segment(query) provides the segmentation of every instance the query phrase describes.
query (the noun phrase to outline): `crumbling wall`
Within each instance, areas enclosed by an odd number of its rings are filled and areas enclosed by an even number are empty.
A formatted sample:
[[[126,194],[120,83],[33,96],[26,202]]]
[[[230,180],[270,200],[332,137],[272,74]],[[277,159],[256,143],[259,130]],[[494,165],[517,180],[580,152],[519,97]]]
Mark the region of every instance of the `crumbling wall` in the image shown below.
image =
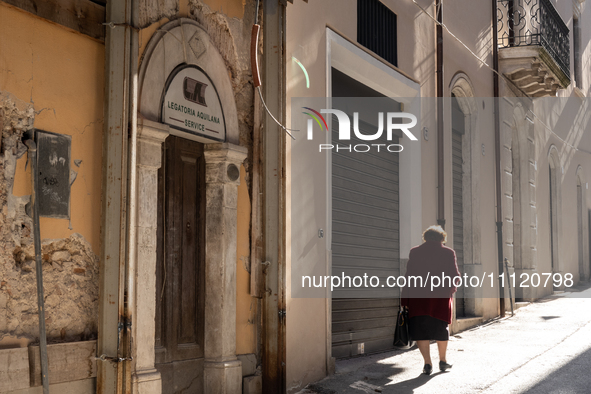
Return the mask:
[[[178,13],[179,5],[179,0],[140,0],[138,5],[139,9],[139,28],[144,28],[157,21],[165,17],[171,19]]]
[[[35,113],[33,106],[17,99],[8,93],[0,92],[0,126],[2,130],[0,157],[0,348],[3,339],[9,336],[34,341],[38,338],[38,321],[34,247],[33,242],[32,220],[25,212],[25,206],[30,200],[30,196],[16,197],[12,194],[17,160],[27,152],[21,141],[23,134],[33,128]],[[46,240],[42,241],[42,249],[47,333],[49,342],[95,339],[97,331],[98,307],[98,258],[93,252],[89,243],[80,234],[73,234],[68,239]]]
[[[93,254],[89,243],[79,234],[73,234],[69,238],[54,240],[42,240],[42,250],[43,272],[47,335],[50,342],[69,341],[95,339],[97,334],[99,261],[97,256]],[[13,265],[7,270],[8,276],[19,280],[15,282],[8,280],[3,287],[10,298],[6,310],[6,331],[18,336],[34,336],[38,330],[35,267],[35,252],[32,243],[24,247],[17,246],[13,252]]]
[[[9,254],[9,243],[20,244],[21,235],[30,235],[30,221],[26,223],[22,217],[17,218],[18,206],[23,206],[29,201],[30,197],[20,198],[13,198],[12,193],[17,159],[26,153],[26,148],[21,141],[23,134],[32,129],[35,115],[33,107],[8,93],[0,91],[0,124],[1,130],[0,155],[0,223],[1,227],[0,232],[0,256],[4,257],[5,254]]]
[[[248,148],[248,156],[244,163],[246,171],[246,181],[250,189],[250,181],[252,174],[252,136],[254,120],[254,88],[250,62],[250,45],[251,31],[255,16],[255,1],[251,0],[246,1],[243,19],[231,18],[220,12],[215,12],[201,0],[189,0],[191,16],[198,21],[207,31],[230,71],[230,76],[235,97],[238,117],[240,136],[240,145]]]

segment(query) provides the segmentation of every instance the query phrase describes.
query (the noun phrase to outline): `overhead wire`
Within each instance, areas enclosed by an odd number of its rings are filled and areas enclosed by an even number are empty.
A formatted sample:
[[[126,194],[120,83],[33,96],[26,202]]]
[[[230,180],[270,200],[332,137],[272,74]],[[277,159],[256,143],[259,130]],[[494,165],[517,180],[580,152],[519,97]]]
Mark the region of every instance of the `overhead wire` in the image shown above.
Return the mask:
[[[278,121],[273,115],[267,106],[263,98],[260,86],[258,86],[257,89],[261,101],[266,111],[271,118],[283,129],[284,129],[287,134],[295,141],[295,137],[289,132],[292,131],[298,131],[300,130],[289,129]]]
[[[500,73],[488,64],[485,60],[481,58],[468,47],[465,43],[449,30],[444,23],[437,21],[425,8],[418,4],[416,0],[412,0],[413,2],[420,10],[437,24],[441,26],[446,32],[466,49],[474,57],[485,66],[517,89],[525,96],[529,97],[527,93],[522,90],[516,83],[502,73]],[[567,142],[548,125],[540,117],[536,115],[534,111],[530,109],[529,112],[548,130],[564,144],[578,151],[591,154],[591,152],[581,149]]]
[[[415,5],[425,14],[431,19],[438,25],[448,32],[448,34],[464,47],[474,57],[484,65],[500,77],[510,83],[522,93],[527,96],[527,94],[514,83],[514,82],[504,75],[500,73],[491,66],[483,59],[481,58],[475,53],[461,40],[454,34],[450,31],[444,23],[440,22],[435,18],[426,10],[419,4],[418,4],[416,0],[412,0]]]
[[[268,114],[278,126],[279,126],[295,141],[295,137],[289,132],[300,131],[298,130],[288,128],[278,121],[267,106],[262,94],[259,74],[258,63],[255,59],[251,59],[252,65],[251,64],[253,76],[253,79],[259,82],[255,82],[255,87],[257,90],[262,104]],[[255,46],[258,45],[258,31],[255,36],[251,37],[251,56],[257,57],[257,50]],[[260,25],[258,25],[259,10],[259,6],[260,0],[256,0],[255,12],[255,16],[253,28],[258,26],[260,29]],[[256,79],[254,77],[256,72]]]

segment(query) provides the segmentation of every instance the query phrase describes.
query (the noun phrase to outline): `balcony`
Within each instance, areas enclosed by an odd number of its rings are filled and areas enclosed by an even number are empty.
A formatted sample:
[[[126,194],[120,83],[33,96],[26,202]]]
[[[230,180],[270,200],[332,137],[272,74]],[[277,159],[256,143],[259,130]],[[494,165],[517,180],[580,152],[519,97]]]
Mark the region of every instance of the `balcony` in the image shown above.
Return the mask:
[[[497,7],[497,18],[499,58],[500,71],[509,78],[524,92],[529,96],[536,97],[555,96],[557,90],[566,88],[570,83],[570,54],[569,29],[549,0],[498,0]]]

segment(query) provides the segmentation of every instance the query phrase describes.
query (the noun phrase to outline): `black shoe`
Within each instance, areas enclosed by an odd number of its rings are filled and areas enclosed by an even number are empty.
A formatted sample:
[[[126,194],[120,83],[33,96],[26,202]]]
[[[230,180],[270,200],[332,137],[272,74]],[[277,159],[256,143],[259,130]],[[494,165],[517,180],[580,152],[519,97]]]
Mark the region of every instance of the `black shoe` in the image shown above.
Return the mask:
[[[445,371],[452,368],[452,365],[447,363],[443,361],[440,361],[439,363],[439,367],[440,371]]]
[[[432,372],[432,366],[429,364],[425,364],[424,366],[423,373],[426,375],[430,375]]]

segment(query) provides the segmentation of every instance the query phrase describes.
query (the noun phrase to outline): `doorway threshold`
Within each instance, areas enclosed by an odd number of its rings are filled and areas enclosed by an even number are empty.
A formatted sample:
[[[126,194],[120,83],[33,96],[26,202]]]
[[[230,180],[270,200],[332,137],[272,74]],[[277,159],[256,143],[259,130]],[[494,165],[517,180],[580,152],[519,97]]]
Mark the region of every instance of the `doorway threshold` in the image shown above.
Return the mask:
[[[453,335],[460,332],[465,330],[476,326],[483,323],[484,319],[483,317],[463,317],[461,318],[456,318],[452,325],[450,334]]]

